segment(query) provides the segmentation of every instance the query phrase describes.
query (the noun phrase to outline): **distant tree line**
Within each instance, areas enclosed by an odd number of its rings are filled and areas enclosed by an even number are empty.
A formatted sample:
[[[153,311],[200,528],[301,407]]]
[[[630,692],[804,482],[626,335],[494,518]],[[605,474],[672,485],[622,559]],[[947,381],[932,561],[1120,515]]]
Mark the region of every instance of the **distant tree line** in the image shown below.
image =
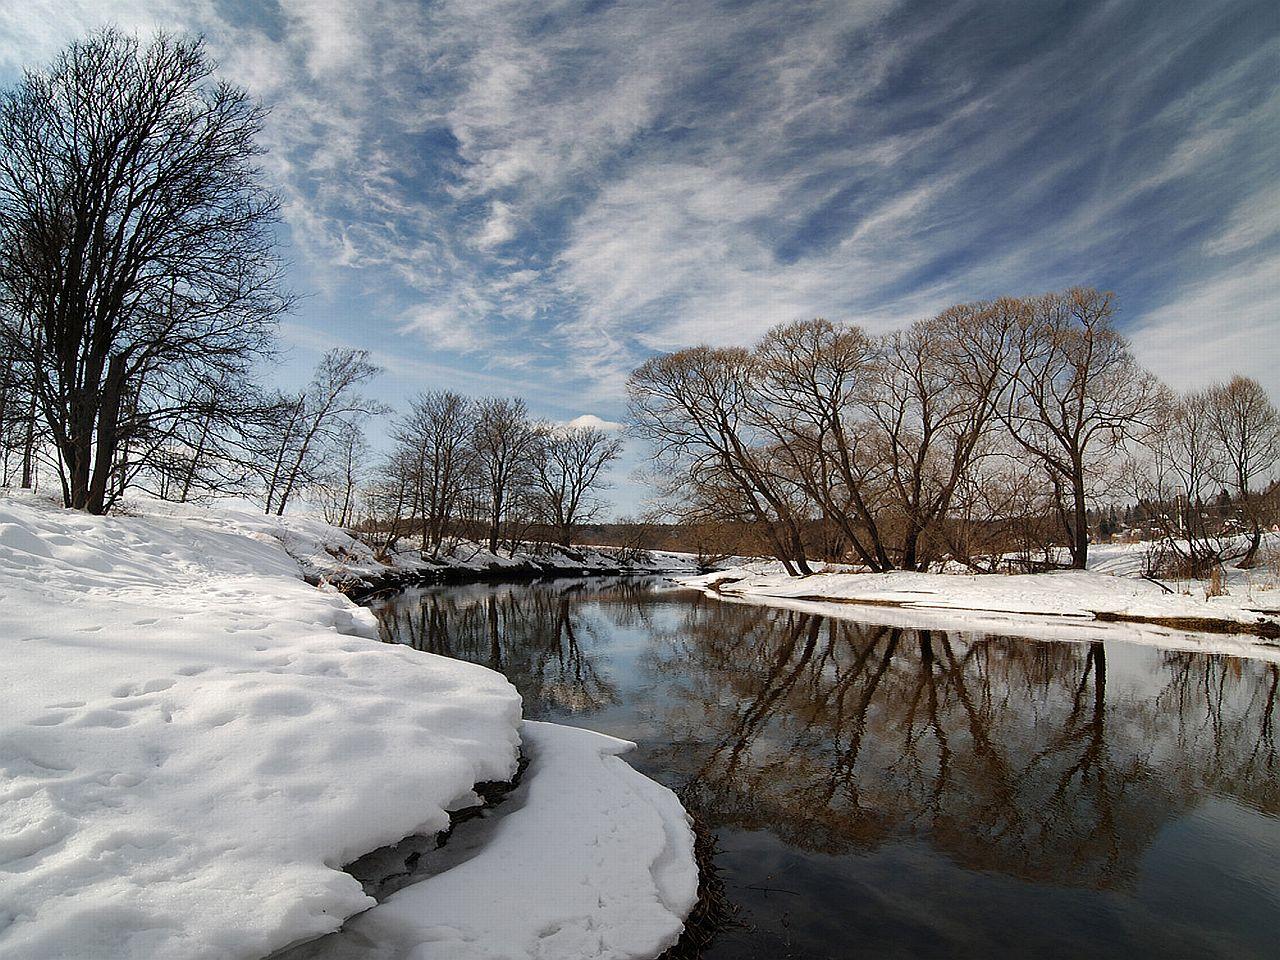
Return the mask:
[[[569,426],[532,419],[523,399],[491,397],[472,399],[450,391],[433,391],[414,398],[407,413],[395,422],[393,450],[376,472],[369,490],[370,522],[384,532],[383,549],[393,549],[405,536],[414,536],[422,554],[438,555],[463,537],[483,543],[492,553],[528,539],[548,539],[568,547],[577,528],[596,518],[603,504],[597,493],[605,487],[605,470],[621,453],[622,439],[593,426]]]
[[[1258,382],[1240,377],[1207,390],[1178,397],[1139,365],[1113,323],[1113,296],[1077,287],[1065,292],[958,305],[892,334],[873,338],[856,325],[817,320],[777,325],[750,348],[696,347],[649,359],[628,382],[635,431],[655,446],[669,509],[688,522],[747,525],[792,573],[808,574],[814,560],[857,562],[874,570],[923,570],[945,561],[983,569],[1021,553],[1027,564],[1055,565],[1063,552],[1072,567],[1085,568],[1098,501],[1185,505],[1154,524],[1177,565],[1197,571],[1230,558],[1246,565],[1255,561],[1264,527],[1274,519],[1280,427],[1275,408]],[[1238,508],[1234,523],[1209,523],[1187,507],[1226,490]]]

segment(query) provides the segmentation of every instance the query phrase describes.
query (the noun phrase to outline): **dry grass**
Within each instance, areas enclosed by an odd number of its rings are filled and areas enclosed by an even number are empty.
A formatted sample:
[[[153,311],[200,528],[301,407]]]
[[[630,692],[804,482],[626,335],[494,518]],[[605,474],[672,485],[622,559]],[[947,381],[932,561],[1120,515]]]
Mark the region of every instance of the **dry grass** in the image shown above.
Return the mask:
[[[684,930],[679,940],[660,956],[657,960],[697,960],[713,942],[718,932],[728,927],[739,924],[736,910],[725,894],[723,881],[715,862],[717,850],[716,839],[699,807],[692,790],[683,790],[679,795],[692,821],[695,838],[694,852],[699,872],[698,901],[686,921]]]
[[[1224,596],[1228,594],[1225,572],[1221,565],[1217,565],[1212,570],[1205,584],[1204,590],[1206,601],[1215,597]]]
[[[1257,585],[1259,589],[1270,590],[1280,588],[1280,547],[1275,546],[1263,547],[1258,557],[1254,570],[1262,575],[1261,581]]]

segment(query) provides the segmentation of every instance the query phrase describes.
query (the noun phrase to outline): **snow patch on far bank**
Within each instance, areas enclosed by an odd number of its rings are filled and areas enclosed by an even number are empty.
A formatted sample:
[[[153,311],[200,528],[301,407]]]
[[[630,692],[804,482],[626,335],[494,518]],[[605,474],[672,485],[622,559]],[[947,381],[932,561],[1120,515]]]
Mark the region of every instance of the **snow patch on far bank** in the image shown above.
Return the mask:
[[[1265,621],[1275,626],[1280,610],[1280,588],[1246,582],[1239,574],[1229,578],[1230,594],[1206,599],[1203,584],[1191,584],[1189,593],[1164,591],[1159,585],[1136,576],[1137,567],[1118,551],[1099,551],[1109,568],[1131,574],[1118,575],[1090,570],[1017,575],[973,575],[904,572],[874,573],[829,572],[803,577],[789,577],[779,564],[761,563],[676,580],[723,599],[788,607],[818,614],[904,628],[955,629],[1052,639],[1091,640],[1113,637],[1170,648],[1226,653],[1280,662],[1280,644],[1246,632]],[[1207,619],[1238,625],[1244,632],[1228,635],[1194,627],[1194,621]],[[1118,616],[1127,622],[1110,622]]]

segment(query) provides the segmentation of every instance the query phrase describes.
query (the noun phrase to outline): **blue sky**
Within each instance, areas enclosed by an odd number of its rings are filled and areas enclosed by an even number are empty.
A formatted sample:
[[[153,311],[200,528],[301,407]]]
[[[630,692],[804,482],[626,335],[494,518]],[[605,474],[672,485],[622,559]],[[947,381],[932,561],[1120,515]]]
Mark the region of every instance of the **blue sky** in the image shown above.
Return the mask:
[[[332,345],[366,346],[387,370],[376,391],[394,405],[420,389],[447,386],[469,393],[521,393],[543,417],[623,419],[625,373],[650,353],[698,343],[747,343],[775,322],[819,315],[885,331],[958,301],[1087,284],[1113,289],[1138,357],[1179,388],[1241,371],[1258,377],[1280,398],[1280,5],[1270,2],[1046,2],[796,2],[459,2],[295,0],[41,0],[0,6],[0,83],[102,21],[146,33],[157,27],[204,32],[223,72],[272,105],[267,172],[285,199],[283,238],[302,305],[282,329],[290,352],[281,379],[297,379]],[[630,509],[643,492],[628,476],[644,452],[632,449],[614,477],[620,509]]]

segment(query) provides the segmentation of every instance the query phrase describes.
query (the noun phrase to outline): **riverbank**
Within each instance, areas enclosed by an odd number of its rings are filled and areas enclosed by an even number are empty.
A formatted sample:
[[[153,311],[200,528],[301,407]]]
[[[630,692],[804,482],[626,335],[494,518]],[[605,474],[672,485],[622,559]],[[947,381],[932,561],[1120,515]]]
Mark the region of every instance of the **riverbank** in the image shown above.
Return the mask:
[[[134,516],[99,518],[64,510],[36,497],[0,498],[0,665],[6,706],[0,726],[0,956],[31,958],[258,958],[333,930],[374,903],[340,866],[403,837],[448,829],[451,811],[475,804],[474,784],[511,778],[523,739],[519,696],[503,676],[481,667],[378,642],[373,614],[351,603],[324,575],[347,546],[340,531],[312,521],[140,503]],[[537,885],[506,891],[520,902],[492,906],[508,932],[513,913],[525,918],[527,956],[545,948],[533,933],[556,926],[570,932],[594,928],[615,936],[615,957],[651,957],[675,941],[692,901],[686,894],[697,872],[680,841],[690,828],[673,796],[636,774],[618,757],[625,743],[555,727],[539,742],[527,777],[556,806],[586,810],[562,842],[588,847],[604,836],[629,841],[578,879],[603,887],[599,908],[568,913]],[[612,790],[547,763],[540,770],[536,757],[572,739],[580,763],[615,764]],[[520,945],[495,926],[470,925],[472,956],[504,955]],[[545,957],[596,957],[567,933]],[[486,863],[522,853],[497,835]],[[314,550],[330,561],[299,562]]]
[[[1267,571],[1228,570],[1224,595],[1210,596],[1210,585],[1202,580],[1163,584],[1140,578],[1139,546],[1119,546],[1097,550],[1089,570],[1017,575],[890,572],[822,572],[806,577],[790,577],[776,563],[762,562],[695,576],[677,576],[677,582],[726,600],[767,604],[891,626],[1025,635],[1043,639],[1089,640],[1112,636],[1174,648],[1280,658],[1280,588]]]
[[[332,586],[353,599],[362,600],[378,592],[410,586],[523,581],[557,576],[666,575],[693,575],[703,570],[694,554],[666,551],[640,551],[609,547],[529,544],[495,553],[478,543],[457,540],[436,554],[425,553],[405,539],[390,551],[376,549],[364,540],[314,517],[296,516],[279,517],[244,511],[211,511],[196,507],[151,501],[147,504],[148,511],[198,523],[223,522],[232,517],[236,528],[252,535],[277,540],[300,567],[306,581],[318,586]]]

